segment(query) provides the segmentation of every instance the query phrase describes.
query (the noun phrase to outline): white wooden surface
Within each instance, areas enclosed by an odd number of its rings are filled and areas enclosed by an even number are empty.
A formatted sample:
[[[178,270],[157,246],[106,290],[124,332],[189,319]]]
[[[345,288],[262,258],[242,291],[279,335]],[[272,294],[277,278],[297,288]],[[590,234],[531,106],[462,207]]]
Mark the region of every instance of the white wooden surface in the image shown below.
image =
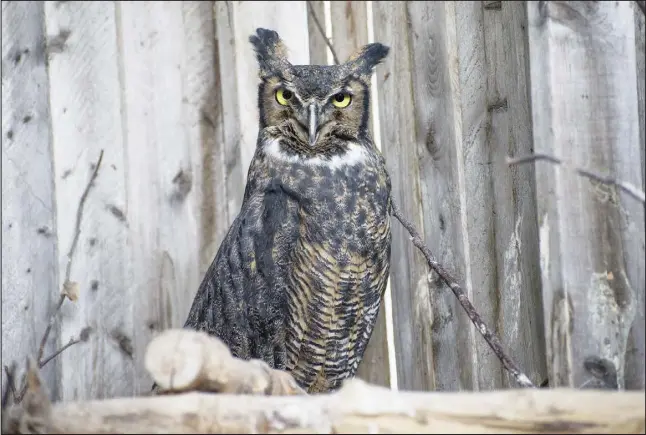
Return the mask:
[[[208,72],[208,65],[214,65],[213,51],[207,49],[214,41],[212,4],[196,2],[126,2],[119,4],[121,52],[125,111],[124,136],[126,143],[128,210],[127,214],[130,233],[132,276],[132,306],[134,317],[134,342],[136,361],[143,361],[147,344],[155,331],[183,325],[207,263],[200,261],[200,248],[215,235],[200,232],[202,215],[214,212],[209,203],[203,204],[201,156],[203,147],[199,126],[202,106],[213,85],[214,72]],[[137,380],[145,379],[145,368],[137,363]],[[137,385],[138,391],[145,391],[153,383],[149,380],[147,385]],[[214,255],[214,245],[208,252],[210,258]]]
[[[133,266],[128,248],[129,229],[131,224],[128,220],[126,150],[123,124],[125,120],[123,90],[120,82],[119,45],[117,38],[117,16],[114,2],[46,2],[45,7],[45,24],[49,62],[51,117],[56,188],[59,288],[63,283],[68,251],[72,243],[78,203],[102,148],[104,152],[102,167],[86,202],[77,251],[71,270],[70,279],[80,284],[80,297],[76,303],[65,303],[61,312],[59,346],[88,326],[93,330],[89,342],[71,348],[60,356],[60,398],[66,400],[108,397],[133,394],[135,390],[133,350],[133,302],[135,287],[132,282]]]
[[[559,385],[644,388],[644,206],[612,187],[604,186],[548,163],[538,163],[536,171],[541,264],[547,347],[547,361],[551,387]],[[624,2],[529,2],[528,6],[529,38],[535,151],[557,156],[592,170],[613,175],[636,186],[642,186],[641,178],[637,94],[635,90],[636,76],[634,20],[631,4]],[[608,370],[586,370],[585,361],[590,357],[607,361]]]
[[[45,329],[53,301],[58,298],[56,235],[56,211],[49,116],[48,76],[42,42],[44,35],[42,25],[44,13],[42,2],[2,2],[2,226],[2,364],[9,366],[13,360],[22,365],[26,356],[37,354],[41,337]],[[48,385],[55,387],[56,361],[44,368],[43,376]],[[51,341],[45,350],[48,355],[56,348]],[[6,385],[4,370],[1,384]]]

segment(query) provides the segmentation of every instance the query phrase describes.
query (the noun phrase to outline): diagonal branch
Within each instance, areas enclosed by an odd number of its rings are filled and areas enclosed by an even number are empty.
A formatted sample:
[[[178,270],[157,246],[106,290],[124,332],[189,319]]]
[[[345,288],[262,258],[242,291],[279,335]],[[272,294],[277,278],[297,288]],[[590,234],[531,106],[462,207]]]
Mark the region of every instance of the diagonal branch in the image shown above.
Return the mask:
[[[44,350],[58,314],[66,298],[68,298],[73,301],[77,298],[77,289],[78,285],[70,280],[73,261],[81,230],[81,225],[85,203],[97,177],[101,164],[103,156],[103,150],[101,150],[97,162],[94,166],[93,171],[81,197],[78,205],[74,230],[74,235],[70,249],[67,255],[68,261],[66,267],[65,277],[62,290],[56,306],[50,317],[39,346],[37,357],[35,363],[38,368],[42,368],[68,348],[80,342],[88,340],[90,328],[84,328],[81,332],[78,338],[72,338],[68,343],[57,350],[51,355],[44,357]],[[10,379],[8,389],[11,389],[16,403],[20,403],[23,399],[27,390],[27,378],[23,376],[19,393],[15,393],[14,372],[5,367],[5,371]],[[8,390],[3,393],[3,407],[6,405],[5,400]]]
[[[70,249],[67,255],[68,261],[66,266],[65,279],[63,286],[65,290],[71,286],[70,281],[71,269],[75,252],[80,234],[80,230],[83,214],[84,206],[90,191],[98,175],[99,168],[100,168],[103,156],[103,150],[101,150],[97,163],[94,165],[94,169],[90,178],[80,199],[79,204],[77,209],[74,235]],[[63,291],[59,298],[56,308],[50,318],[43,336],[40,343],[37,361],[40,366],[43,357],[44,349],[55,321],[57,313],[59,312],[66,297],[70,297],[69,291]]]
[[[334,59],[335,65],[340,65],[339,59],[333,46],[329,39],[326,35],[325,31],[314,10],[311,4],[311,1],[306,1],[308,10],[313,19],[315,24],[326,44],[330,50]]]
[[[521,386],[526,387],[535,387],[529,378],[523,373],[517,365],[505,352],[499,339],[486,325],[455,278],[437,261],[430,250],[425,244],[420,235],[412,223],[402,215],[400,209],[392,199],[392,215],[398,219],[411,236],[412,242],[422,253],[430,266],[442,279],[451,289],[472,322],[501,362],[506,370],[512,375]]]
[[[529,155],[517,157],[507,157],[506,161],[509,166],[514,165],[534,162],[540,160],[545,160],[570,170],[572,170],[585,177],[607,185],[612,185],[622,190],[629,195],[645,204],[645,194],[642,190],[627,182],[616,179],[612,176],[599,174],[590,170],[578,167],[549,154],[541,153],[535,153]]]

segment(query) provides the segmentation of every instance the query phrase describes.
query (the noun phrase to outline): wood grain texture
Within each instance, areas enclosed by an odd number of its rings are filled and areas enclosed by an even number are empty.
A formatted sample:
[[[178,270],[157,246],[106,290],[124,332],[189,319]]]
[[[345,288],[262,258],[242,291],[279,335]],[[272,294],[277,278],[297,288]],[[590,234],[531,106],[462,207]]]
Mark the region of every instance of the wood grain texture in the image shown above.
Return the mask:
[[[248,167],[243,165],[241,150],[241,127],[239,113],[240,103],[238,97],[238,74],[231,73],[232,69],[236,69],[238,52],[235,36],[234,9],[233,1],[216,1],[214,5],[215,13],[215,22],[218,62],[215,66],[217,83],[215,105],[213,117],[216,127],[222,131],[215,136],[217,148],[214,157],[216,166],[214,170],[221,184],[216,183],[220,197],[216,206],[225,213],[225,221],[220,223],[225,227],[219,236],[221,241],[239,212],[244,192],[244,182]]]
[[[487,115],[489,119],[486,143],[489,155],[489,182],[492,188],[490,200],[493,225],[492,235],[494,251],[490,254],[495,262],[495,281],[489,291],[496,296],[493,321],[502,342],[529,378],[539,385],[547,377],[540,277],[540,265],[535,195],[535,173],[533,164],[509,168],[505,161],[508,155],[526,155],[532,153],[533,147],[528,61],[526,2],[501,2],[501,10],[484,8],[485,51],[487,71]],[[488,388],[512,387],[518,384],[504,371],[502,383],[488,384]],[[480,373],[480,377],[487,377],[487,373]],[[480,381],[482,388],[488,383]]]
[[[277,31],[288,49],[288,59],[293,64],[300,65],[309,63],[309,40],[307,20],[307,9],[305,1],[287,2],[243,1],[239,2],[231,2],[234,23],[235,49],[235,65],[228,65],[228,70],[235,68],[237,76],[238,106],[238,114],[240,125],[240,140],[239,145],[241,162],[245,183],[249,164],[255,151],[258,132],[258,64],[248,38],[260,27],[271,29]]]
[[[65,343],[87,325],[93,329],[89,342],[72,347],[60,356],[60,397],[64,400],[78,400],[129,395],[135,392],[135,380],[133,304],[136,289],[131,280],[132,272],[128,249],[130,207],[127,200],[127,181],[126,155],[122,124],[124,115],[120,71],[115,2],[83,2],[79,3],[47,2],[45,6],[47,49],[49,60],[51,115],[57,210],[57,233],[59,248],[58,270],[64,271],[68,260],[67,253],[73,238],[77,206],[101,150],[105,151],[101,170],[86,201],[78,246],[71,272],[71,280],[80,283],[80,297],[76,303],[64,303],[61,313],[60,343]],[[60,287],[65,273],[59,273]]]
[[[332,41],[336,52],[340,62],[345,62],[359,48],[368,43],[368,35],[366,1],[347,1],[331,1],[330,6],[332,29]]]
[[[369,43],[368,34],[366,2],[360,1],[339,1],[330,3],[330,7],[332,27],[332,42],[340,62],[344,62],[361,47]],[[357,371],[357,377],[369,382],[384,386],[390,386],[390,374],[386,322],[386,313],[385,304],[383,300],[376,323],[362,361]],[[372,135],[372,122],[369,122],[370,130]]]
[[[462,210],[460,221],[465,257],[465,271],[464,282],[468,296],[485,322],[491,325],[496,315],[496,294],[492,291],[495,285],[495,255],[493,234],[494,230],[490,158],[487,146],[487,71],[484,47],[485,39],[482,4],[477,2],[457,2],[453,11],[449,12],[450,19],[454,19],[458,38],[452,47],[458,59],[458,91],[454,96],[459,106],[460,139],[457,144],[457,171],[460,184],[459,202]],[[500,383],[501,373],[500,366],[491,351],[464,315],[460,313],[457,342],[465,344],[458,347],[458,358],[471,363],[471,384],[462,384],[470,389],[488,389]]]
[[[183,326],[191,303],[205,270],[199,248],[206,242],[211,259],[215,252],[211,242],[216,232],[202,234],[201,214],[214,213],[213,205],[203,209],[201,156],[203,149],[200,127],[202,111],[214,84],[214,52],[207,48],[214,43],[212,3],[204,2],[124,2],[117,5],[125,111],[123,128],[126,152],[127,194],[129,207],[126,214],[129,226],[130,262],[133,267],[131,282],[133,289],[132,310],[135,314],[133,348],[135,361],[141,361],[148,343],[156,331]],[[136,392],[148,392],[152,383],[141,364],[137,364]],[[190,53],[197,48],[203,52]]]
[[[196,241],[199,255],[198,278],[200,281],[210,265],[230,224],[227,211],[227,173],[223,155],[222,136],[222,114],[219,88],[221,84],[214,12],[214,1],[189,1],[182,2],[183,28],[185,44],[182,71],[184,95],[182,100],[184,122],[193,170],[192,199],[189,210],[197,221],[198,228]],[[191,295],[197,288],[191,290]]]
[[[328,50],[326,42],[312,15],[312,11],[315,14],[319,22],[323,26],[323,30],[325,30],[324,7],[324,1],[317,0],[313,1],[309,1],[310,8],[307,8],[307,18],[309,38],[309,44],[310,64],[317,65],[327,65],[327,50]]]
[[[410,75],[411,68],[407,29],[406,2],[373,2],[374,28],[374,39],[392,47],[388,57],[377,69],[377,84],[379,88],[379,102],[382,152],[386,159],[386,164],[391,177],[393,197],[406,217],[411,219],[417,228],[422,232],[420,195],[418,172],[418,158],[415,147],[413,99]],[[399,389],[414,390],[427,390],[433,388],[432,372],[428,364],[432,361],[431,348],[431,336],[424,333],[424,326],[430,323],[429,317],[427,268],[420,253],[414,248],[405,229],[397,222],[392,223],[393,238],[391,257],[390,283],[392,295],[395,348]]]
[[[644,388],[644,206],[614,188],[596,183],[551,164],[538,164],[536,168],[538,212],[548,371],[551,386]],[[637,186],[642,186],[641,177],[635,53],[634,18],[630,4],[619,2],[528,2],[528,14],[535,151],[559,156],[573,164],[603,173],[608,173]]]
[[[461,225],[463,207],[460,203],[460,192],[463,177],[458,170],[459,151],[462,139],[459,94],[459,78],[454,4],[450,2],[412,2],[408,6],[411,48],[413,53],[412,82],[415,89],[415,112],[414,117],[416,138],[415,149],[419,157],[420,187],[424,212],[423,217],[426,242],[443,265],[453,272],[460,281],[464,283],[466,261],[463,241],[465,229]],[[452,293],[439,279],[433,279],[429,284],[428,295],[420,294],[416,309],[417,335],[433,338],[422,351],[428,356],[423,362],[427,374],[434,379],[433,390],[456,390],[463,387],[470,388],[472,371],[470,359],[472,327],[464,322],[462,309]]]
[[[56,237],[56,210],[49,115],[49,85],[44,44],[44,2],[2,2],[2,244],[2,364],[10,366],[13,361],[22,366],[26,357],[37,355],[41,338],[60,291],[58,287]],[[42,372],[43,379],[54,398],[59,396],[55,377],[57,361],[53,361]],[[55,340],[51,340],[44,353],[49,356],[55,349]],[[3,370],[2,379],[4,392],[5,375]]]
[[[640,9],[636,2],[632,2],[634,11],[635,25],[635,44],[637,72],[637,90],[639,117],[639,124],[641,152],[642,176],[642,190],[646,185],[646,168],[645,164],[646,158],[646,113],[645,109],[646,101],[646,58],[646,16]]]

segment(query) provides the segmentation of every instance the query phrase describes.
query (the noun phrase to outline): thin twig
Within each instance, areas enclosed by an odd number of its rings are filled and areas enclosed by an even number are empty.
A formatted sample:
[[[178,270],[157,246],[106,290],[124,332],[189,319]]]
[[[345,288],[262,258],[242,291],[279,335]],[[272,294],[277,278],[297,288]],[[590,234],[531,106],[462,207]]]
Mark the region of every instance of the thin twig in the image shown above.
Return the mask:
[[[76,215],[75,229],[74,236],[70,249],[67,255],[68,261],[66,268],[65,280],[66,282],[70,280],[71,269],[73,258],[81,231],[80,229],[83,213],[84,206],[90,190],[93,185],[98,173],[103,157],[103,150],[101,150],[99,157],[89,181],[86,186],[84,191],[80,199]]]
[[[308,10],[312,17],[316,26],[325,42],[332,54],[335,65],[340,65],[339,59],[333,46],[331,42],[327,37],[324,29],[315,13],[312,4],[311,6],[311,1],[306,1]]]
[[[643,191],[631,184],[617,179],[609,175],[603,175],[583,168],[577,167],[554,156],[542,153],[535,153],[526,156],[514,157],[507,157],[506,161],[509,166],[514,165],[532,162],[539,160],[545,160],[574,171],[583,176],[601,183],[609,185],[613,185],[622,190],[629,195],[645,204],[645,195]]]
[[[69,342],[49,356],[38,362],[38,364],[39,368],[43,368],[47,363],[56,357],[64,351],[70,347],[82,341],[81,338],[71,338]]]
[[[11,367],[5,365],[4,370],[6,374],[7,380],[2,396],[1,409],[5,410],[8,404],[9,396],[11,394],[13,401],[16,402],[17,396],[14,379],[15,379],[16,363],[12,362]]]
[[[80,230],[85,202],[97,176],[103,157],[103,150],[101,150],[98,160],[94,167],[92,174],[80,199],[77,210],[74,235],[70,249],[67,255],[68,259],[65,275],[64,288],[70,280],[71,270],[73,259],[78,242],[81,230]],[[56,319],[56,315],[60,310],[66,296],[64,291],[60,296],[56,308],[50,317],[47,327],[40,343],[37,361],[39,365],[42,360],[46,344]]]
[[[517,365],[505,352],[497,336],[487,327],[482,319],[455,278],[435,259],[431,251],[424,243],[420,235],[412,223],[402,215],[400,210],[393,199],[392,204],[392,214],[404,227],[409,233],[412,238],[413,243],[422,253],[426,259],[429,265],[442,279],[451,289],[470,319],[493,351],[502,363],[504,367],[516,380],[522,387],[535,387],[529,378],[521,371]]]
[[[38,362],[42,359],[46,343],[56,319],[56,315],[60,310],[63,303],[65,299],[65,294],[60,295],[56,308],[50,317],[50,318],[40,344],[39,348],[38,357]]]

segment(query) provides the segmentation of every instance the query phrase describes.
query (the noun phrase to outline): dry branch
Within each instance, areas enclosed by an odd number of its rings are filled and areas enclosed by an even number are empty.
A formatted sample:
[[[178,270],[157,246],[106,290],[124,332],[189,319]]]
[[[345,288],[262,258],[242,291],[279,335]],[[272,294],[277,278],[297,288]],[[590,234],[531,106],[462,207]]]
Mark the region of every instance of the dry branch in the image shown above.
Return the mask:
[[[93,164],[93,171],[80,198],[77,209],[73,240],[67,255],[68,259],[63,286],[56,306],[50,317],[46,328],[41,339],[35,364],[38,368],[42,368],[68,348],[89,338],[90,328],[84,328],[77,338],[71,338],[69,342],[45,358],[44,354],[44,350],[58,314],[66,298],[74,302],[78,297],[78,283],[71,281],[71,271],[73,260],[81,230],[81,225],[85,203],[97,177],[103,158],[103,150],[101,150],[96,164]],[[23,399],[26,393],[29,380],[27,376],[22,378],[20,392],[16,393],[15,386],[15,370],[9,370],[5,365],[5,371],[8,377],[7,386],[8,390],[3,392],[2,403],[3,410],[8,403],[8,391],[11,390],[12,396],[14,403],[20,403]]]
[[[233,357],[228,348],[223,342],[205,333],[191,330],[167,330],[153,339],[146,350],[145,366],[162,392],[201,391],[205,391],[234,394],[295,395],[305,393],[287,372],[272,369],[264,362],[260,360],[245,361]]]
[[[402,215],[400,209],[391,198],[392,208],[392,215],[399,220],[399,221],[410,234],[412,242],[422,253],[430,266],[451,289],[472,322],[495,354],[499,359],[505,368],[515,379],[522,387],[535,387],[531,380],[522,372],[518,366],[504,350],[500,341],[493,331],[488,328],[463,290],[456,279],[437,261],[430,250],[425,244],[422,238],[412,223]]]
[[[644,408],[645,400],[644,392],[628,392],[563,389],[516,389],[493,392],[430,393],[412,392],[395,392],[385,388],[370,385],[356,379],[346,382],[338,392],[329,395],[277,396],[192,393],[141,398],[122,398],[50,405],[39,383],[36,365],[32,363],[29,374],[29,389],[23,405],[11,408],[2,423],[4,433],[204,433],[521,433],[643,433],[645,426]],[[165,362],[191,364],[196,367],[184,371],[184,384],[200,376],[185,376],[191,373],[207,373],[219,365],[214,359],[221,357],[220,368],[225,372],[235,365],[252,370],[255,363],[240,361],[222,353],[223,344],[216,338],[185,330],[173,330],[155,340],[148,348],[147,364],[155,370],[160,370]],[[151,365],[151,360],[158,356],[164,345],[170,357]],[[192,356],[201,357],[201,364],[193,365]],[[162,383],[165,377],[157,374],[156,379]],[[219,375],[219,382],[227,382],[223,375]]]
[[[643,203],[646,201],[645,194],[642,190],[627,182],[619,180],[609,175],[603,175],[590,170],[578,167],[570,163],[551,155],[543,153],[535,153],[526,156],[514,157],[507,157],[507,165],[514,165],[535,162],[539,160],[544,160],[560,166],[569,170],[574,171],[583,176],[603,184],[612,185],[622,190],[629,195]]]

